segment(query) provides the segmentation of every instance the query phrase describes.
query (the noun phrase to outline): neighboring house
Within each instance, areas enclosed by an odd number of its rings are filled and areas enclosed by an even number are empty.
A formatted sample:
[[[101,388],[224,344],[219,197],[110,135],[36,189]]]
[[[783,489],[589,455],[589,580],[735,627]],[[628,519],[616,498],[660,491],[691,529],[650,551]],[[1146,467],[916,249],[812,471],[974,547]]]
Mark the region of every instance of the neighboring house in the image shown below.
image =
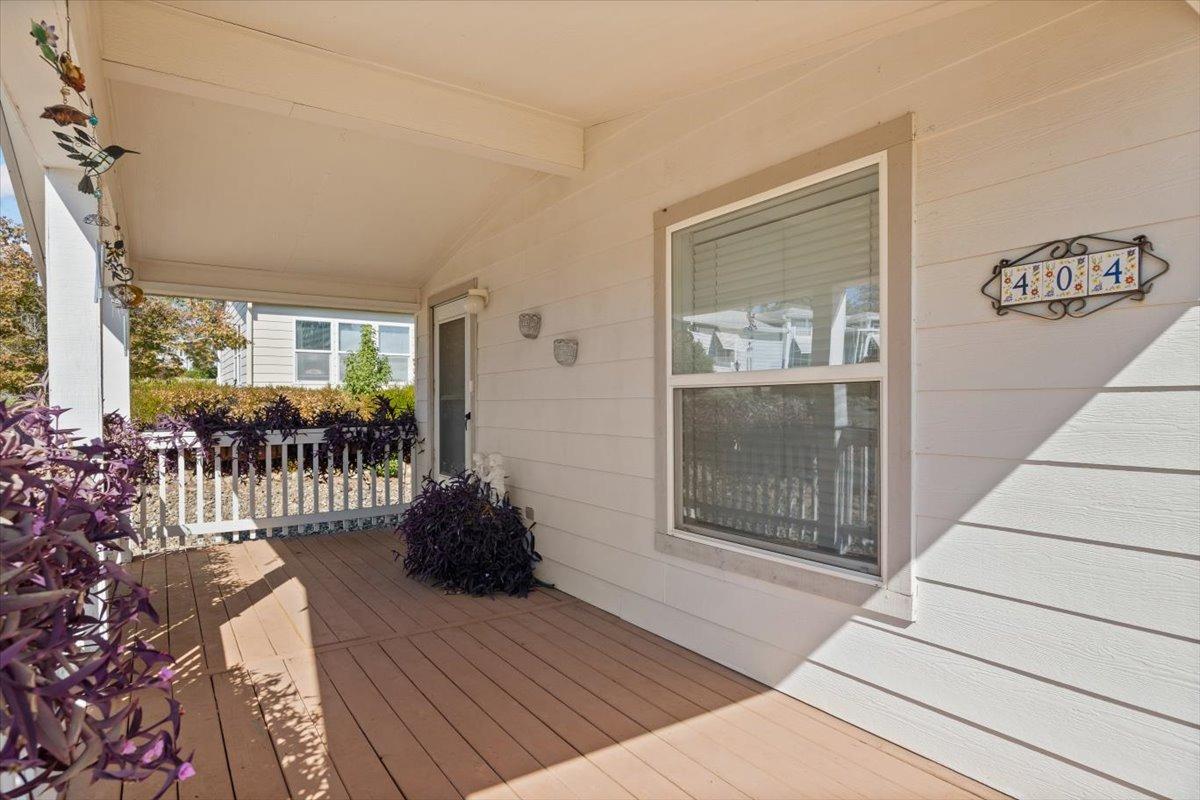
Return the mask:
[[[314,386],[339,385],[343,380],[347,357],[358,349],[362,326],[369,325],[374,331],[380,353],[388,358],[394,385],[411,384],[413,368],[413,319],[410,314],[361,312],[244,302],[229,302],[226,307],[235,325],[248,341],[245,348],[220,351],[218,367],[218,383],[238,385],[281,385]]]

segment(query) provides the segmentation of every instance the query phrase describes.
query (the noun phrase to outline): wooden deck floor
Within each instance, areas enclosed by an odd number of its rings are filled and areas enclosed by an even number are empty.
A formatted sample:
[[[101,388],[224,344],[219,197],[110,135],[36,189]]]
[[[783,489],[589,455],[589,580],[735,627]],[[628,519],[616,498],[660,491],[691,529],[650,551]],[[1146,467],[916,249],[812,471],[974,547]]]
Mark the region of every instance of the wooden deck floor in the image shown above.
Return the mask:
[[[391,556],[395,541],[387,531],[259,541],[136,560],[134,567],[155,594],[163,624],[147,636],[179,658],[176,695],[185,707],[183,742],[199,773],[176,789],[181,800],[308,798],[700,798],[939,798],[1000,797],[989,789],[557,591],[537,591],[527,599],[451,597],[407,578]],[[74,785],[70,797],[132,799],[153,797],[158,785]]]

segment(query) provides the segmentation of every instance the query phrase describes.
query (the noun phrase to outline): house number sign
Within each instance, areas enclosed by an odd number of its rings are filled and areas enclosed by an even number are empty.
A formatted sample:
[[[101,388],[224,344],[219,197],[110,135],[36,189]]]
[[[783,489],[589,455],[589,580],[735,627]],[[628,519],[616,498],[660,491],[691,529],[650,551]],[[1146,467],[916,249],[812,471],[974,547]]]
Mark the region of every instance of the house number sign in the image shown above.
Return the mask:
[[[1153,253],[1150,241],[1143,235],[1128,241],[1090,235],[1048,242],[1013,260],[1003,259],[993,267],[991,278],[980,288],[1000,316],[1012,311],[1046,319],[1085,316],[1127,298],[1142,301],[1154,282],[1170,268],[1168,262]]]

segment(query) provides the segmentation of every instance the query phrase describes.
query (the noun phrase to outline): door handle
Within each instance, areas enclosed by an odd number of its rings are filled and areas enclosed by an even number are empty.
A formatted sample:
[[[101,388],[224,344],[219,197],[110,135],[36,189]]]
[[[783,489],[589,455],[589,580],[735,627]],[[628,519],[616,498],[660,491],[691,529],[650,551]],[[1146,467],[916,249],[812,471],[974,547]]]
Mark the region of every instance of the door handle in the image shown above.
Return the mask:
[[[464,414],[464,426],[470,422],[471,418],[471,412],[469,411]]]

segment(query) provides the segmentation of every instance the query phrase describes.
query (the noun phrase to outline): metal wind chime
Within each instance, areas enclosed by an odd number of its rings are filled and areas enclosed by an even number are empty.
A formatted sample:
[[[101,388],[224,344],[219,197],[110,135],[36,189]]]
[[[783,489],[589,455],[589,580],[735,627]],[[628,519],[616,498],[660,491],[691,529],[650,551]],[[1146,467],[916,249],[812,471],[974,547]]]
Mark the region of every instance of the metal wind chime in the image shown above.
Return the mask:
[[[115,145],[102,145],[95,133],[100,123],[91,101],[84,95],[86,80],[83,72],[73,60],[69,51],[70,41],[70,5],[68,0],[66,7],[66,25],[64,35],[64,49],[59,52],[59,38],[55,25],[31,20],[31,33],[43,61],[53,69],[61,81],[61,102],[45,107],[41,118],[50,120],[61,128],[70,128],[70,133],[60,130],[52,131],[60,148],[85,171],[78,185],[79,192],[95,197],[98,203],[97,213],[86,215],[84,222],[102,228],[102,265],[107,275],[108,293],[119,306],[129,308],[139,305],[144,299],[144,292],[133,283],[133,273],[128,264],[126,248],[119,224],[110,221],[99,209],[103,196],[100,177],[112,168],[121,157],[138,152]],[[71,105],[73,93],[86,111]],[[103,229],[112,229],[112,238],[104,236]]]

